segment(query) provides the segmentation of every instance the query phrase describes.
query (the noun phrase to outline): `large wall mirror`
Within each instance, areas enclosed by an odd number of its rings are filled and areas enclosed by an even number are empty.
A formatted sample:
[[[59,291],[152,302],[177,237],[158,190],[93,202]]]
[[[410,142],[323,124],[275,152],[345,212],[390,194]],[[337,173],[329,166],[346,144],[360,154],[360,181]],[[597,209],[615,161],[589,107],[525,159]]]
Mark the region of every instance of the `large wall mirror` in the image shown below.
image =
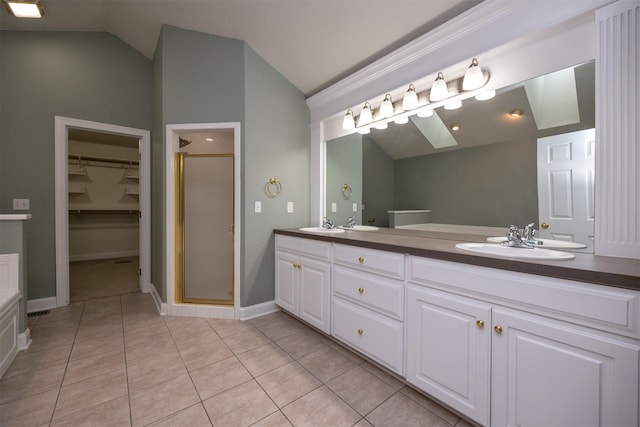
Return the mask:
[[[483,101],[468,98],[459,109],[449,110],[439,107],[431,117],[411,117],[408,123],[402,125],[391,123],[385,130],[373,129],[368,135],[352,134],[326,142],[326,215],[340,225],[350,216],[355,216],[357,223],[382,227],[396,226],[390,218],[389,211],[428,210],[428,223],[506,229],[511,223],[523,227],[532,222],[549,226],[539,230],[539,236],[555,239],[581,241],[592,253],[593,223],[593,160],[595,117],[595,65],[592,61],[497,90],[494,98]],[[342,191],[346,183],[350,192]]]

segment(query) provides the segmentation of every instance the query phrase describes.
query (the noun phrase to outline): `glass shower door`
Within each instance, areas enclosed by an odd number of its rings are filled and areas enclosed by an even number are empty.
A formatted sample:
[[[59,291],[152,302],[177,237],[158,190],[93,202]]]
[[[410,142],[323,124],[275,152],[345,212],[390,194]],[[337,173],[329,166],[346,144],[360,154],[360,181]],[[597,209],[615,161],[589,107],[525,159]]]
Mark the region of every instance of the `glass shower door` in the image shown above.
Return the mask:
[[[233,154],[196,154],[178,153],[178,180],[177,245],[177,302],[233,305],[233,261],[234,181]]]

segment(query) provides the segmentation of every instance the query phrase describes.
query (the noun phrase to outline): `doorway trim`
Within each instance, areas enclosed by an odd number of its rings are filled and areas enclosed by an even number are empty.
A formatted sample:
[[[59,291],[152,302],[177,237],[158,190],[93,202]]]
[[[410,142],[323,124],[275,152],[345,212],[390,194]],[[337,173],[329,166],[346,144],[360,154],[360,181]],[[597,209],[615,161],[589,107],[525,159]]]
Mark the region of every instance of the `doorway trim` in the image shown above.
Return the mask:
[[[241,124],[237,122],[219,123],[171,124],[166,125],[166,139],[165,176],[166,196],[165,215],[166,251],[165,255],[166,269],[166,292],[167,314],[175,316],[207,317],[214,318],[238,319],[240,315],[240,270],[241,238],[241,188]],[[234,259],[234,303],[232,307],[198,304],[176,304],[175,293],[175,229],[176,186],[175,179],[176,168],[175,161],[175,153],[179,151],[179,131],[208,130],[213,131],[231,128],[234,132]]]
[[[140,234],[139,248],[140,266],[141,271],[140,284],[141,292],[146,293],[151,292],[150,271],[151,267],[150,258],[151,238],[150,227],[150,131],[116,125],[70,118],[55,115],[55,237],[56,259],[56,306],[61,307],[69,304],[70,299],[69,276],[69,233],[68,210],[68,132],[69,128],[102,132],[138,138],[140,151],[140,208],[141,216],[139,220]]]

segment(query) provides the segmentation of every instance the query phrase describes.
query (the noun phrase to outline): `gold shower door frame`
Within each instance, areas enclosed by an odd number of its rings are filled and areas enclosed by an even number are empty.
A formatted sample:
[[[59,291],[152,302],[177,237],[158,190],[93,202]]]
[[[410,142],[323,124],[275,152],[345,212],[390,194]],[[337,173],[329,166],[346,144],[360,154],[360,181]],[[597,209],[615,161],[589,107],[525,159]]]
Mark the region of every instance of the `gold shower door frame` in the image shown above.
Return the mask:
[[[233,267],[231,270],[231,300],[210,299],[198,298],[189,298],[185,297],[185,266],[184,217],[185,210],[184,205],[185,191],[184,186],[185,158],[208,157],[229,157],[233,159],[234,154],[191,154],[179,151],[176,155],[176,163],[175,186],[176,190],[175,235],[175,264],[176,268],[175,281],[175,295],[176,303],[193,303],[197,304],[234,305],[235,280]],[[231,251],[232,253],[232,260],[235,255],[234,239],[232,239]],[[232,194],[235,194],[235,181],[232,176]],[[230,226],[229,232],[233,234],[235,232],[233,222]],[[232,218],[235,218],[235,210],[232,204]],[[232,161],[232,174],[235,168]]]

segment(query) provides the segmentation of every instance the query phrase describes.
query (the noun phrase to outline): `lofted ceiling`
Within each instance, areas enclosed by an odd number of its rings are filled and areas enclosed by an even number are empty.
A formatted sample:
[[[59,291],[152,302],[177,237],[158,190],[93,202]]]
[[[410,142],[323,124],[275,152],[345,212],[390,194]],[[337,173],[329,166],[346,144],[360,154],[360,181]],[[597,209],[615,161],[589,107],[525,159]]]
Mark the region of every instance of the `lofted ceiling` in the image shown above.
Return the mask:
[[[18,19],[0,10],[0,28],[6,30],[63,31],[102,31],[111,33],[151,59],[163,24],[244,41],[307,96],[314,94],[390,52],[480,3],[481,0],[50,0],[41,0],[46,13],[43,19]]]

